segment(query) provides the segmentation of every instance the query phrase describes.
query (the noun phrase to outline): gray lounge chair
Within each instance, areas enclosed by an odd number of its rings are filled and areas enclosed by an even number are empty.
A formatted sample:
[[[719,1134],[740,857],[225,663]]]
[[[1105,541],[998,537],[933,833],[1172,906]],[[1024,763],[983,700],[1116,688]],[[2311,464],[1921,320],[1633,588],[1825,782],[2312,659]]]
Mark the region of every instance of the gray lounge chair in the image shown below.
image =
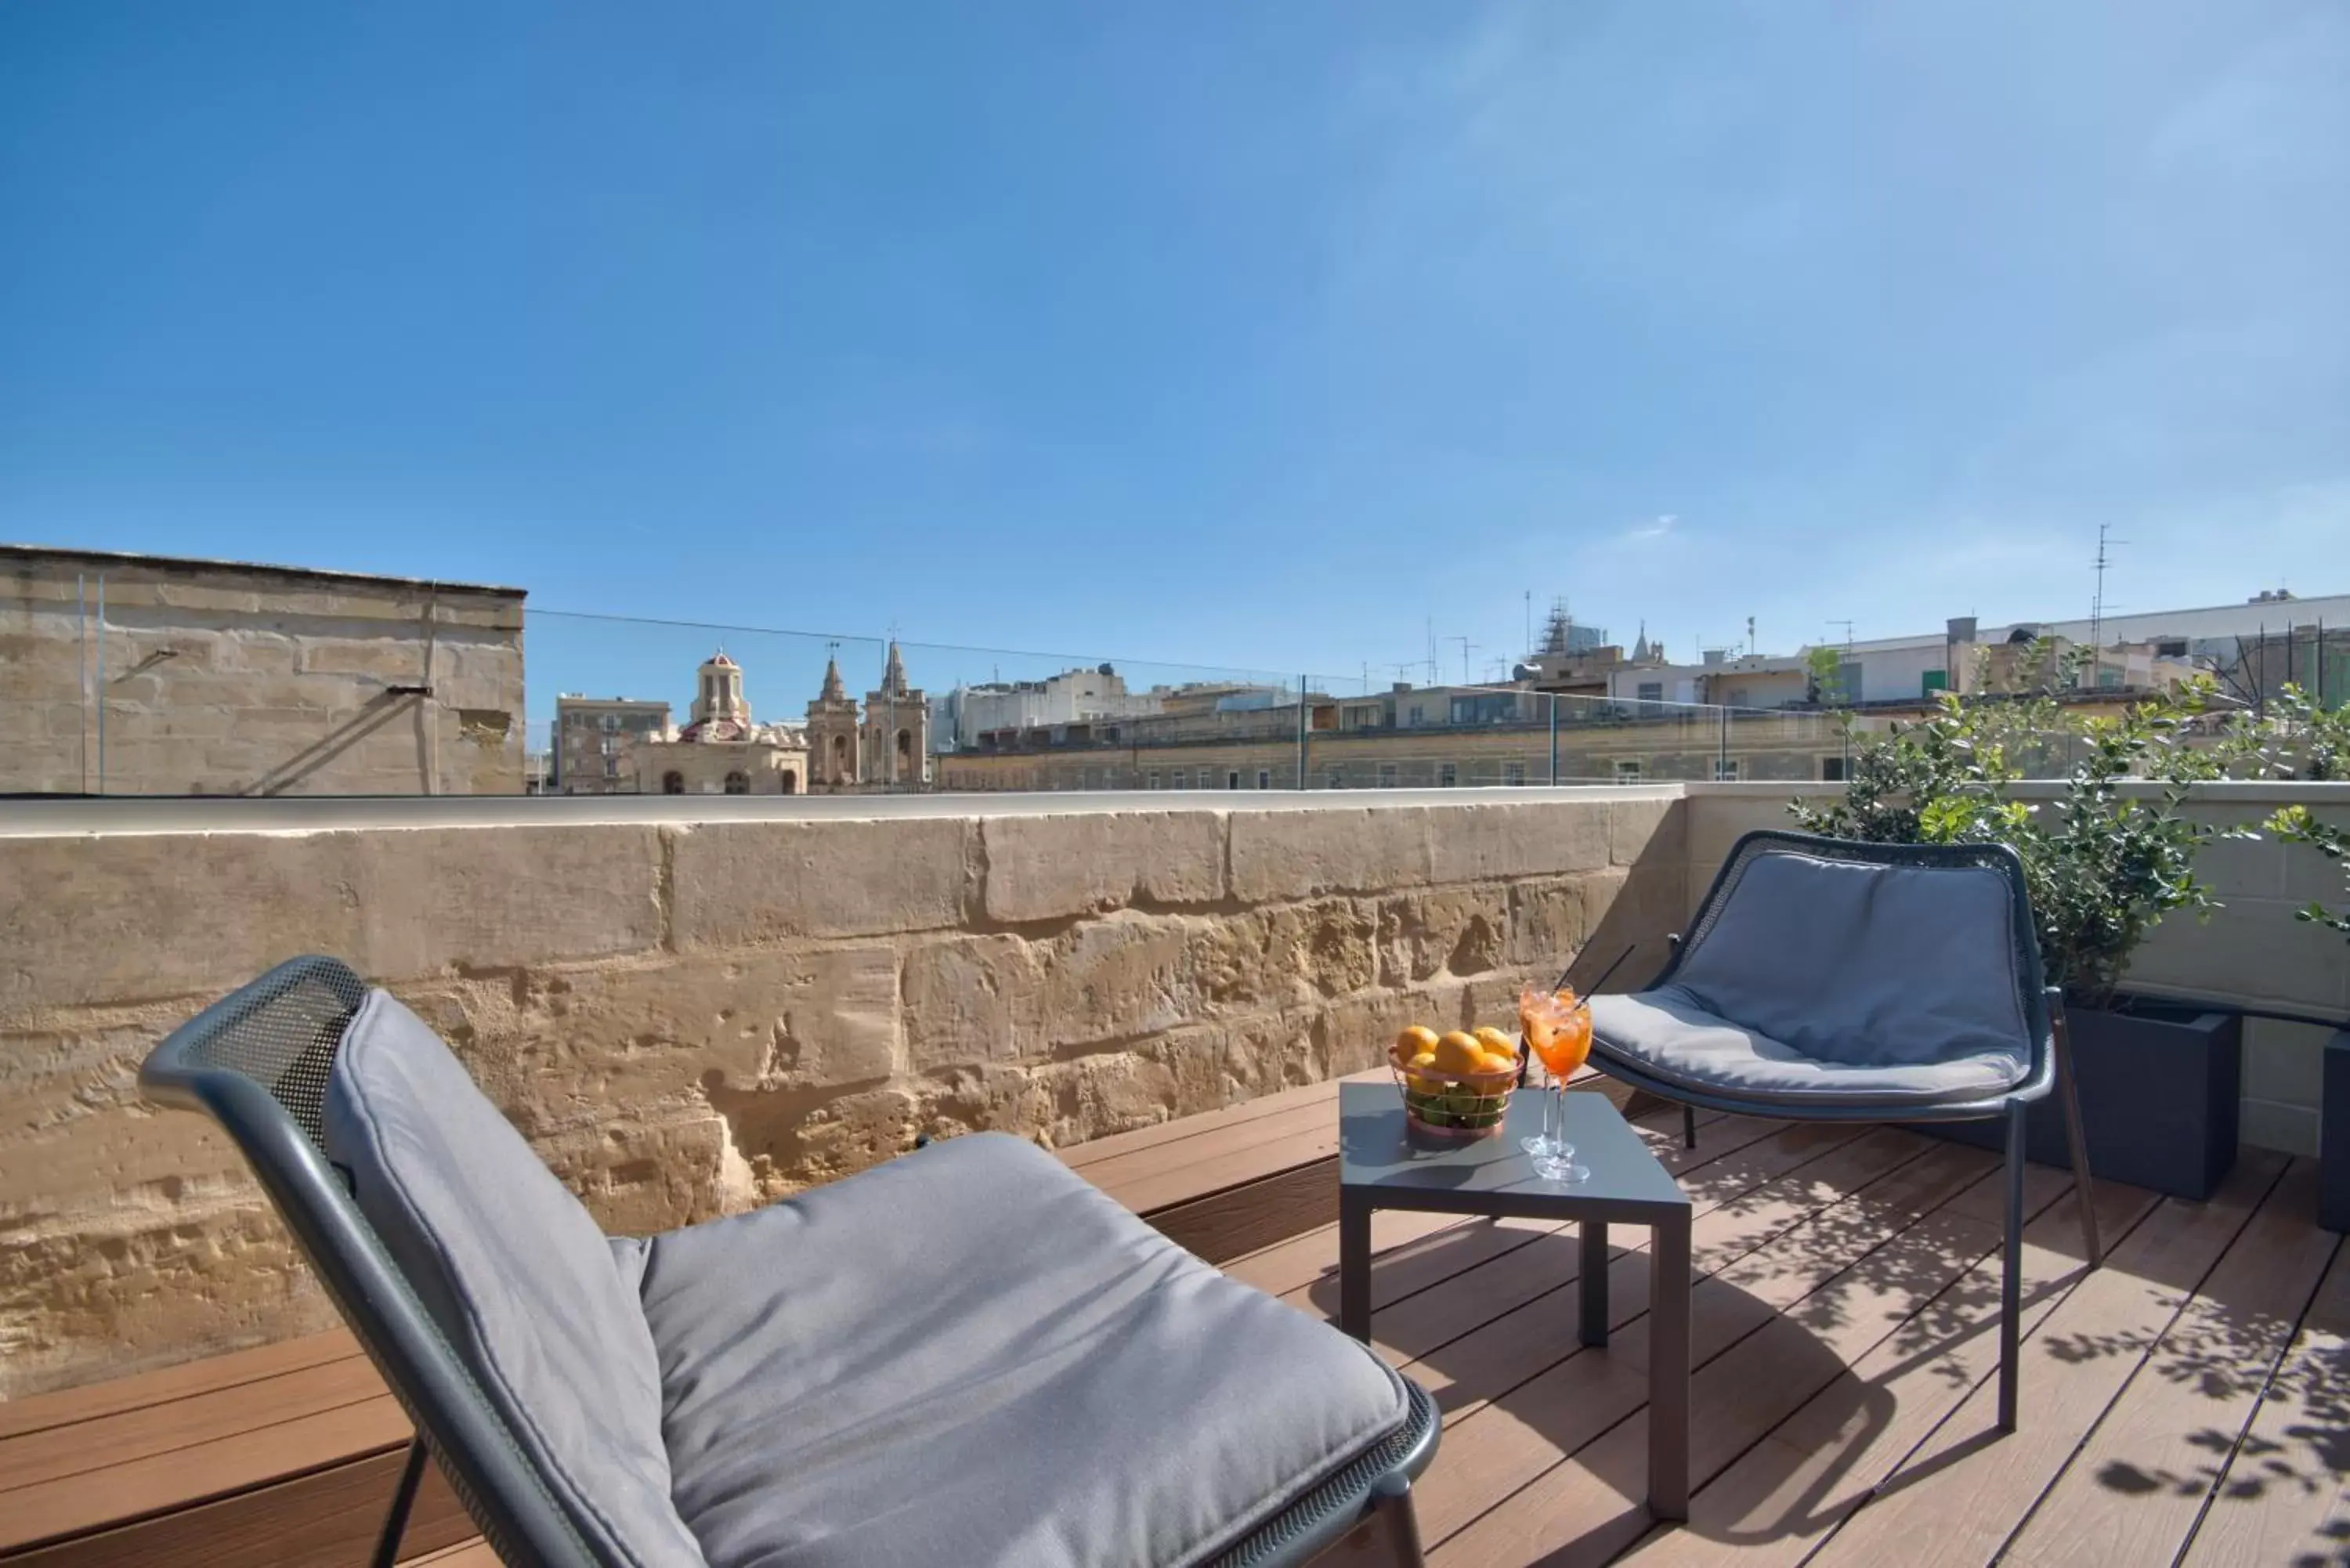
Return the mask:
[[[1420,1561],[1409,1485],[1434,1454],[1438,1422],[1430,1398],[1353,1341],[1193,1259],[1032,1145],[996,1134],[954,1138],[761,1210],[643,1239],[608,1240],[419,1018],[338,963],[315,957],[286,963],[195,1017],[154,1050],[141,1075],[151,1096],[213,1116],[235,1139],[418,1431],[375,1561],[391,1563],[428,1451],[503,1560],[514,1564],[719,1565],[1297,1563],[1370,1519],[1406,1563]]]
[[[1999,1404],[2000,1429],[2014,1430],[2026,1109],[2059,1091],[2070,1139],[2087,1264],[2101,1262],[2060,992],[2045,986],[2022,862],[2004,846],[1885,846],[1763,830],[1739,840],[1661,972],[1637,994],[1592,996],[1593,1061],[1613,1078],[1685,1106],[1686,1137],[1694,1145],[1696,1107],[1788,1119],[1925,1122],[2006,1118],[2006,1199]]]

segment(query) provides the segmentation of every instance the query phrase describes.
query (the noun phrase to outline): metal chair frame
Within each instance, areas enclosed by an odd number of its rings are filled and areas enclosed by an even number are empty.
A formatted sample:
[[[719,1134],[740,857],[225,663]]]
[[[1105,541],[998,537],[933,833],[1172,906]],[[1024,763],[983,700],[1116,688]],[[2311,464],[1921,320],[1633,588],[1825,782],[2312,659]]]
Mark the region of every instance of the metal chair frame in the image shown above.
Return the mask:
[[[141,1089],[160,1104],[210,1115],[236,1142],[342,1315],[411,1418],[415,1432],[371,1561],[391,1568],[429,1453],[501,1561],[522,1568],[591,1563],[611,1568],[579,1532],[400,1271],[324,1151],[324,1093],[344,1032],[369,989],[350,969],[331,958],[303,957],[284,962],[183,1023],[153,1050],[140,1071]],[[1432,1398],[1407,1379],[1410,1405],[1403,1426],[1229,1548],[1218,1562],[1232,1568],[1295,1568],[1367,1521],[1375,1525],[1407,1568],[1423,1563],[1409,1486],[1433,1459],[1441,1425]]]
[[[1739,838],[1691,920],[1688,934],[1671,937],[1669,961],[1642,991],[1666,985],[1711,932],[1751,866],[1767,855],[1792,854],[1856,865],[1990,869],[2001,874],[2008,888],[2018,999],[2031,1033],[2032,1055],[2024,1080],[1997,1096],[1924,1106],[1893,1102],[1842,1101],[1808,1106],[1794,1096],[1762,1098],[1693,1089],[1682,1082],[1658,1077],[1595,1034],[1591,1058],[1617,1082],[1684,1107],[1684,1141],[1696,1147],[1696,1110],[1813,1121],[1872,1123],[2005,1120],[2005,1220],[2002,1256],[1999,1428],[2014,1431],[2017,1416],[2026,1119],[2030,1106],[2055,1092],[2063,1105],[2087,1265],[2096,1269],[2102,1257],[2061,991],[2046,985],[2022,861],[2003,845],[1887,845],[1834,839],[1781,830],[1758,830]]]

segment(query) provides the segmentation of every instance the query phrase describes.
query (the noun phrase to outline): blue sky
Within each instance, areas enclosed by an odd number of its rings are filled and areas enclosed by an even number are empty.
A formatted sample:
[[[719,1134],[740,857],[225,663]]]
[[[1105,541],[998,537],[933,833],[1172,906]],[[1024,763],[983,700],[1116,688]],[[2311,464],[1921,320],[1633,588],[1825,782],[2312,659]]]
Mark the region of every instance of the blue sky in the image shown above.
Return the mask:
[[[2108,592],[2123,608],[2350,588],[2350,15],[2336,0],[1926,0],[1902,5],[1286,0],[1282,4],[131,5],[16,0],[0,16],[0,537],[519,583],[539,606],[1112,657],[1390,677],[1437,635],[1473,639],[1475,666],[1518,652],[1526,591],[1629,637],[1643,620],[1679,654],[1743,634],[1785,651],[1849,618],[1860,635],[2085,611],[2096,523],[2128,539]],[[532,647],[533,708],[556,686],[625,684],[624,660],[698,658],[704,634],[568,635],[552,623]],[[936,654],[917,680],[985,671]]]

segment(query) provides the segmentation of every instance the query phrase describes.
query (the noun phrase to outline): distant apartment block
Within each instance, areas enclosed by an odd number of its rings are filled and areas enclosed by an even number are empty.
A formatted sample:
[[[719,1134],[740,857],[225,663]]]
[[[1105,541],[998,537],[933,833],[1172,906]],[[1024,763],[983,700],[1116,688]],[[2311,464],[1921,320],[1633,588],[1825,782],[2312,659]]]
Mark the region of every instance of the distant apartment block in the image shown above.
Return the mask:
[[[0,793],[192,794],[521,794],[525,790],[523,589],[283,566],[0,545]]]
[[[630,752],[639,742],[661,736],[671,725],[671,706],[666,701],[591,697],[567,692],[557,697],[551,755],[554,769],[549,793],[577,794],[634,793],[639,789]]]
[[[1146,715],[1161,710],[1159,692],[1133,693],[1112,665],[1106,662],[1095,668],[1075,668],[1039,680],[962,684],[930,699],[932,748],[943,752],[973,749],[983,732]]]

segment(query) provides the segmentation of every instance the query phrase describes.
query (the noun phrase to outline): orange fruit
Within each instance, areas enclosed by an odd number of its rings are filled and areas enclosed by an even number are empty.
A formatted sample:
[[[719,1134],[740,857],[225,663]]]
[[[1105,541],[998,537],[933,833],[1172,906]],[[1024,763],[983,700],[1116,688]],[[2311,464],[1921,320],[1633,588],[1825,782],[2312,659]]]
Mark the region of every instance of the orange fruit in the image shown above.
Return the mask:
[[[1505,1073],[1513,1072],[1518,1064],[1514,1052],[1503,1052],[1488,1051],[1483,1053],[1484,1070],[1490,1073]]]
[[[1422,1025],[1413,1025],[1404,1029],[1398,1037],[1396,1048],[1399,1054],[1408,1059],[1425,1052],[1434,1051],[1440,1038],[1436,1032]]]
[[[1473,1031],[1473,1035],[1482,1048],[1489,1052],[1500,1054],[1514,1060],[1517,1049],[1515,1041],[1506,1033],[1496,1026],[1488,1025],[1480,1027]]]
[[[1464,1032],[1455,1031],[1442,1035],[1435,1046],[1435,1065],[1442,1072],[1455,1074],[1483,1072],[1482,1049],[1475,1037]]]

